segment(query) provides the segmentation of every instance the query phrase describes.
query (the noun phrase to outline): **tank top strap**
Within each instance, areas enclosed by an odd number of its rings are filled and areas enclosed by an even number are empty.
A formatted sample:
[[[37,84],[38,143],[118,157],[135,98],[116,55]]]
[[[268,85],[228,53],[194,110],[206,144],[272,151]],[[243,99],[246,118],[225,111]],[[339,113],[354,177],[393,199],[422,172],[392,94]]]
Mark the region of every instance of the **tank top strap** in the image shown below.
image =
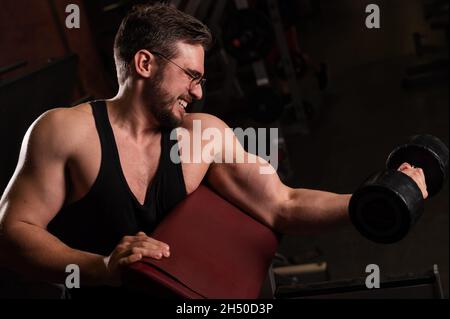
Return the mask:
[[[92,102],[91,101],[91,106],[96,126],[101,145],[102,161],[102,165],[105,164],[103,159],[110,158],[114,158],[115,156],[111,142],[109,134],[109,130],[110,132],[108,117],[106,103],[104,100],[97,100]]]

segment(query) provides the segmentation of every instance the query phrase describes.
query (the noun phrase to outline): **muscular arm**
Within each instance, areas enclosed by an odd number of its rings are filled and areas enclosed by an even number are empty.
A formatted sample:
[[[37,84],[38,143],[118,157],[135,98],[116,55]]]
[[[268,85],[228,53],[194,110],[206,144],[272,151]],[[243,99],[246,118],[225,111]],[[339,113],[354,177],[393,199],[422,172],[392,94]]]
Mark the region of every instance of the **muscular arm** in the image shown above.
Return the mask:
[[[0,202],[1,240],[7,251],[2,258],[6,265],[22,273],[28,277],[40,280],[64,283],[66,275],[65,269],[68,264],[79,264],[84,285],[103,283],[106,279],[106,267],[103,260],[104,257],[72,249],[48,232],[45,228],[63,205],[66,193],[65,186],[65,166],[71,154],[71,144],[67,137],[67,132],[61,131],[61,122],[65,115],[61,109],[46,114],[38,120],[31,126],[24,139],[17,168]]]
[[[343,195],[322,191],[306,189],[295,189],[288,187],[281,182],[276,172],[272,174],[260,174],[260,168],[269,164],[253,154],[247,154],[234,135],[224,143],[220,156],[223,160],[225,152],[232,152],[234,160],[238,155],[243,155],[245,159],[253,159],[253,164],[249,161],[242,163],[212,163],[207,177],[210,184],[221,194],[226,198],[254,216],[262,222],[278,231],[285,233],[305,234],[317,232],[332,228],[338,225],[350,222],[348,215],[348,205],[351,195]],[[208,126],[218,127],[222,130],[226,129],[226,125],[218,119],[207,118]]]

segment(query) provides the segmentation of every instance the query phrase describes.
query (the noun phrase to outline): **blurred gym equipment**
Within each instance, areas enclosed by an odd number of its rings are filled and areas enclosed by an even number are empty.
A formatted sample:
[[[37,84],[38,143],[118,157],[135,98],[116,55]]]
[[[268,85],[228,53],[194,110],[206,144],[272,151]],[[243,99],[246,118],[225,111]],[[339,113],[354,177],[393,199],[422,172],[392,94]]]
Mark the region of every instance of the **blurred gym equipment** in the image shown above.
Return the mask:
[[[278,287],[275,294],[275,298],[281,299],[285,298],[294,299],[444,299],[441,280],[437,264],[433,265],[432,269],[420,274],[406,274],[399,276],[382,277],[380,281],[380,288],[375,288],[369,289],[366,285],[366,278],[357,278],[353,279],[324,282],[319,282],[311,284],[307,284],[287,285]]]
[[[434,85],[448,82],[448,67],[449,63],[448,56],[449,31],[448,22],[449,0],[423,0],[423,6],[424,18],[429,25],[433,33],[444,33],[443,41],[436,43],[427,43],[427,35],[420,32],[413,33],[413,39],[416,55],[423,61],[406,69],[406,74],[402,83],[403,88],[408,89],[415,89],[423,87],[429,87]]]

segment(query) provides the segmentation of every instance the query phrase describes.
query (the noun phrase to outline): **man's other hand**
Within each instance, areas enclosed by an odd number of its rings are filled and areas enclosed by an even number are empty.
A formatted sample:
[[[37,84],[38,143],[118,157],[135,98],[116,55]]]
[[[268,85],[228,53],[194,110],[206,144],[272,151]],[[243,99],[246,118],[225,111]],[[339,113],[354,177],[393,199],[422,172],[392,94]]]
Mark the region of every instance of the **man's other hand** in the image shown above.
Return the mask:
[[[109,257],[105,258],[105,263],[110,274],[111,282],[112,285],[120,285],[120,277],[121,269],[124,267],[140,260],[144,257],[159,259],[170,257],[170,247],[165,243],[159,241],[147,236],[144,232],[140,232],[134,236],[125,236],[115,248]]]

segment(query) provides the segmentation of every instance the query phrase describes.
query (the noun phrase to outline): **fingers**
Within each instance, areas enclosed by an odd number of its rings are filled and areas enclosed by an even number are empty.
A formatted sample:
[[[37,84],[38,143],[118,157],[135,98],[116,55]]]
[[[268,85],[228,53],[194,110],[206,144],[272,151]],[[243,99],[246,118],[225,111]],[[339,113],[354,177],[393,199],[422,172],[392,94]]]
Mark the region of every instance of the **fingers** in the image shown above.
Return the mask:
[[[146,257],[150,257],[156,259],[161,259],[163,256],[167,258],[168,257],[170,256],[170,251],[166,250],[162,251],[161,250],[144,247],[136,247],[136,246],[130,249],[133,254],[141,254]]]
[[[163,256],[167,258],[171,255],[169,251],[162,251],[157,249],[153,249],[141,247],[131,247],[128,249],[123,251],[117,256],[119,266],[123,266],[131,264],[140,260],[144,257],[149,257],[154,259],[158,259],[158,260],[163,258]]]
[[[160,241],[154,239],[150,237],[144,236],[137,236],[130,242],[131,244],[138,243],[147,243],[155,246],[165,250],[169,250],[171,248],[167,244]]]
[[[166,244],[155,239],[147,236],[144,232],[140,232],[133,236],[125,236],[117,246],[113,254],[114,258],[117,262],[121,266],[130,264],[140,260],[144,257],[148,257],[156,259],[160,259],[164,257],[168,258],[170,255],[170,247]]]
[[[140,232],[135,236],[127,236],[123,237],[123,238],[119,244],[121,245],[125,245],[127,246],[136,242],[147,242],[151,244],[155,245],[161,248],[162,249],[168,250],[171,248],[167,244],[150,237],[148,237],[144,232]]]
[[[166,251],[170,251],[170,247],[168,245],[159,243],[157,242],[144,239],[145,240],[136,240],[130,243],[129,246],[134,247],[146,248],[148,249],[159,250],[163,252]]]
[[[119,246],[126,247],[135,243],[146,243],[151,244],[162,249],[168,250],[170,249],[169,245],[163,242],[157,240],[153,238],[149,237],[144,233],[143,232],[139,232],[136,236],[124,236],[121,241],[120,240]]]
[[[418,167],[413,166],[408,163],[403,163],[398,169],[398,170],[412,178],[416,183],[420,189],[425,200],[428,196],[427,187],[424,173],[422,169]]]
[[[423,171],[422,168],[413,166],[408,163],[404,163],[397,169],[402,172],[403,172],[412,177],[417,177],[421,180],[419,181],[425,183],[425,176]]]
[[[408,163],[404,162],[406,163],[401,164],[399,168],[398,169],[399,171],[403,171],[409,169],[413,169],[414,167]]]

